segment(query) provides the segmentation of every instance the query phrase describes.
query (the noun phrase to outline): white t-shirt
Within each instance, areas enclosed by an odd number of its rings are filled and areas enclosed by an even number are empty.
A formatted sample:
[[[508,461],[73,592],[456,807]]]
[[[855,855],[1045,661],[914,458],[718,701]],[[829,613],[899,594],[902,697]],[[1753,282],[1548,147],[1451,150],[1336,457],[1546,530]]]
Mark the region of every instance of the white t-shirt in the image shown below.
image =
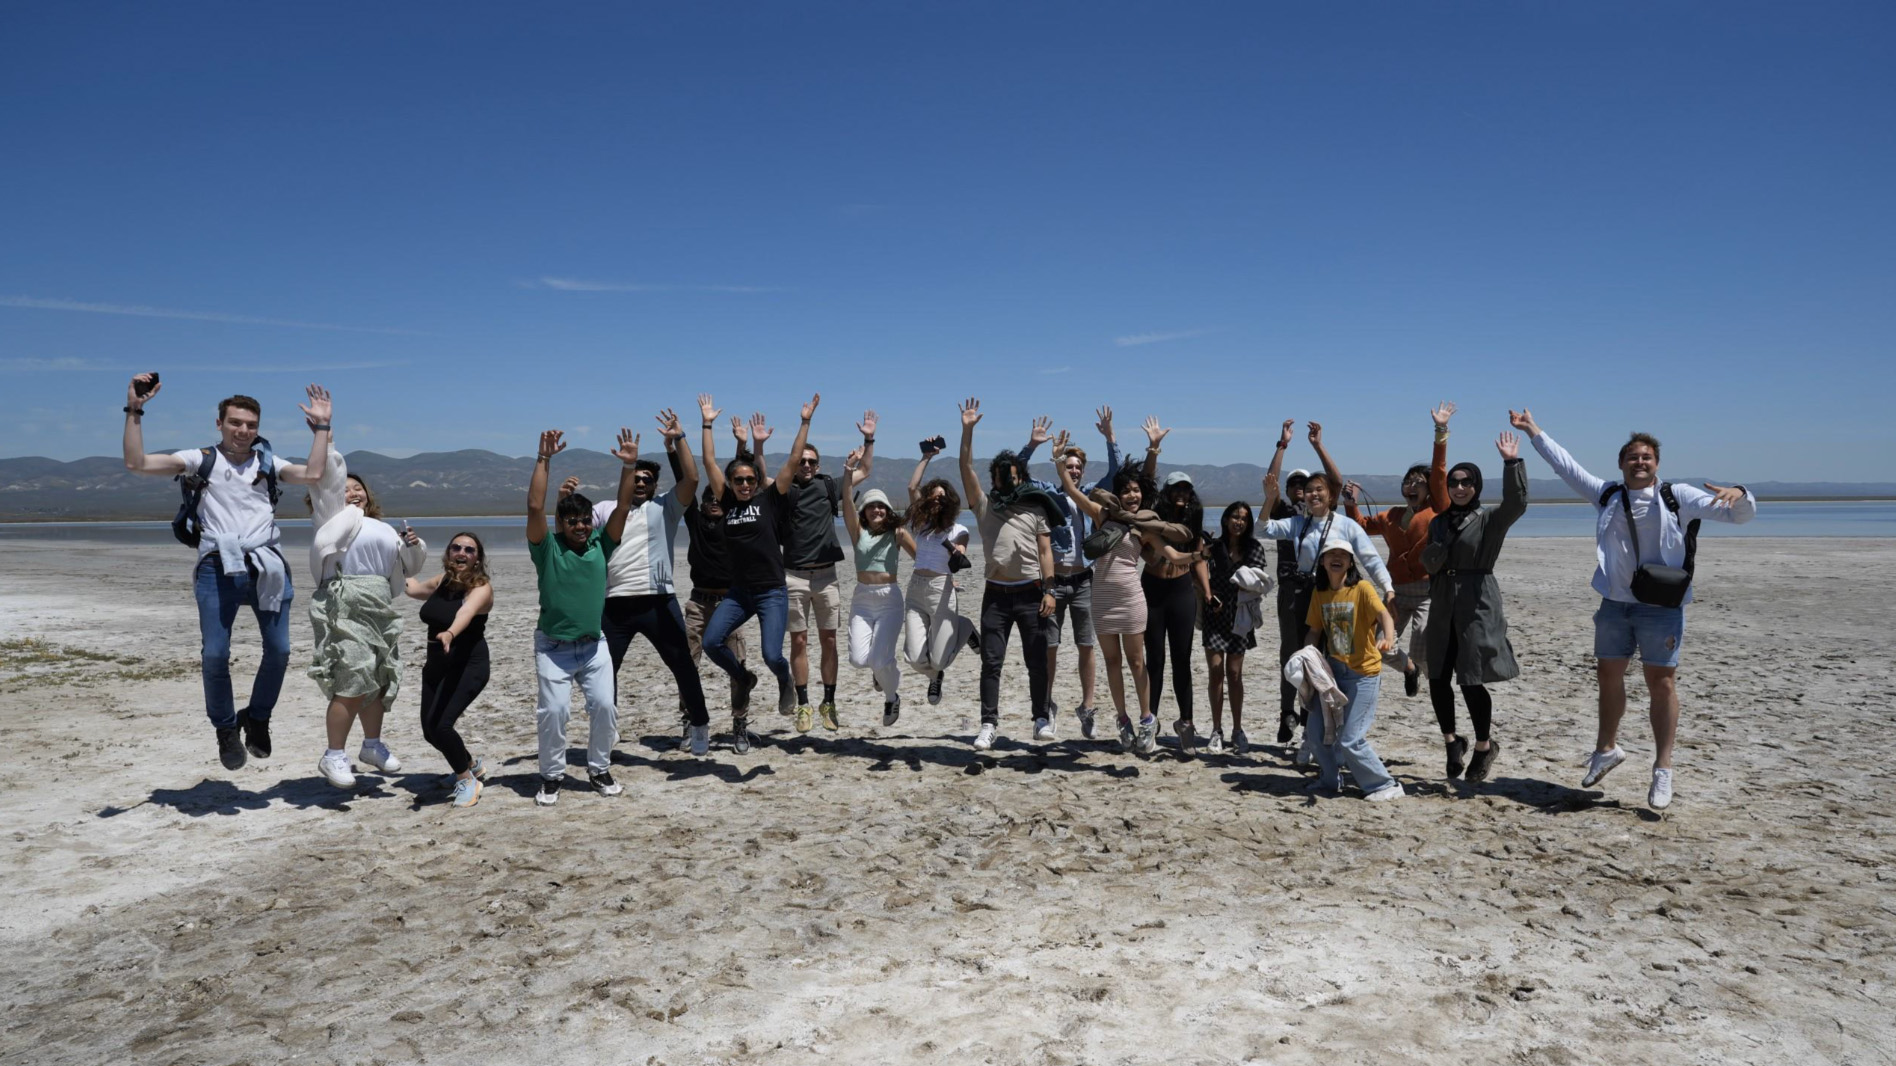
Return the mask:
[[[917,531],[915,535],[916,547],[914,562],[915,569],[944,574],[950,573],[949,550],[943,545],[944,541],[965,541],[970,536],[967,527],[956,522],[945,534],[930,533],[924,534]]]
[[[682,510],[674,492],[667,492],[633,508],[627,516],[620,542],[607,564],[608,583],[607,598],[674,593],[673,565],[674,547]],[[616,508],[616,499],[595,503],[593,512],[595,529],[603,530]]]
[[[247,540],[255,536],[266,536],[273,545],[278,539],[274,512],[268,496],[268,483],[261,473],[256,452],[244,464],[233,466],[221,450],[213,449],[214,464],[200,500],[199,515],[203,536],[199,546],[200,558],[215,549],[215,536],[222,534],[234,534]],[[187,474],[194,475],[202,462],[202,453],[198,448],[173,453],[184,463]],[[274,458],[279,480],[284,469],[292,464],[279,457]]]
[[[402,545],[397,531],[387,522],[365,517],[354,540],[342,557],[339,572],[343,575],[387,577],[396,572],[399,566],[398,558]]]

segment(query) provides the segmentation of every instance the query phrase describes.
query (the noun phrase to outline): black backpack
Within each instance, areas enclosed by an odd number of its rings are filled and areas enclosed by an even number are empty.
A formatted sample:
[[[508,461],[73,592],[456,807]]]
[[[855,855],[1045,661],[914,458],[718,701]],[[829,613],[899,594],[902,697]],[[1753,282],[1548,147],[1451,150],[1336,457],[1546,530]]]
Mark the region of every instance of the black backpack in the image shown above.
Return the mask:
[[[172,522],[174,537],[184,545],[195,548],[201,544],[202,534],[198,508],[215,464],[217,451],[215,446],[200,448],[201,457],[197,469],[176,476],[181,488],[182,502]],[[259,463],[260,475],[266,480],[269,499],[273,512],[281,497],[273,451],[267,439],[258,437],[253,444],[253,451]]]

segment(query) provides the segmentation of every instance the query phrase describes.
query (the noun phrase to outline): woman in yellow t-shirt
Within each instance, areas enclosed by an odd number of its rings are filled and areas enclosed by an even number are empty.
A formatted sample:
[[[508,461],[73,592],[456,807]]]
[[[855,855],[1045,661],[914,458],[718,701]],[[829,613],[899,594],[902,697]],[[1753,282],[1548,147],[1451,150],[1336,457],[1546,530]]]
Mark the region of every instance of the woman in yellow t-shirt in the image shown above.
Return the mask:
[[[1306,619],[1308,646],[1322,645],[1337,684],[1350,701],[1333,743],[1315,743],[1320,775],[1313,790],[1333,793],[1340,788],[1339,765],[1347,765],[1353,778],[1369,800],[1379,802],[1402,798],[1404,792],[1368,743],[1367,734],[1373,722],[1379,696],[1382,654],[1395,648],[1395,622],[1371,584],[1357,575],[1355,551],[1345,539],[1331,539],[1322,546],[1317,584]],[[1310,738],[1324,737],[1323,711],[1319,700],[1312,705],[1306,728]]]

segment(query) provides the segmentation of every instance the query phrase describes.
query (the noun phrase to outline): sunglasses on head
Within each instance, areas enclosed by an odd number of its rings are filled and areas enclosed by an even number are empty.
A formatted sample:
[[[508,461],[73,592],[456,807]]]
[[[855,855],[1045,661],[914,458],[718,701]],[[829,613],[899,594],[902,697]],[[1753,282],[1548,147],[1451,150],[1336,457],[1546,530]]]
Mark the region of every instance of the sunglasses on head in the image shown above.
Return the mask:
[[[736,476],[730,479],[734,485],[753,485],[757,484],[759,479],[754,476]]]

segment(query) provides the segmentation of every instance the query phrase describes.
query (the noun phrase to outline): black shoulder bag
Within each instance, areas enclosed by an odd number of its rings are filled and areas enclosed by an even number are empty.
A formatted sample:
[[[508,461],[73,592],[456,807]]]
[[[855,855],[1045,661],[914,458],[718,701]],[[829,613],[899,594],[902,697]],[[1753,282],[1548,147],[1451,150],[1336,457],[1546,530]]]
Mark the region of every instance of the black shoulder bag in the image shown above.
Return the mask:
[[[1681,607],[1692,582],[1695,566],[1696,540],[1701,521],[1695,518],[1686,528],[1686,551],[1683,568],[1660,565],[1640,565],[1631,580],[1631,592],[1640,603],[1671,608]],[[1609,496],[1616,492],[1619,496],[1632,545],[1635,562],[1640,558],[1635,521],[1630,506],[1630,494],[1622,483],[1607,491]],[[1660,486],[1660,495],[1664,505],[1677,517],[1680,508],[1668,482]]]

